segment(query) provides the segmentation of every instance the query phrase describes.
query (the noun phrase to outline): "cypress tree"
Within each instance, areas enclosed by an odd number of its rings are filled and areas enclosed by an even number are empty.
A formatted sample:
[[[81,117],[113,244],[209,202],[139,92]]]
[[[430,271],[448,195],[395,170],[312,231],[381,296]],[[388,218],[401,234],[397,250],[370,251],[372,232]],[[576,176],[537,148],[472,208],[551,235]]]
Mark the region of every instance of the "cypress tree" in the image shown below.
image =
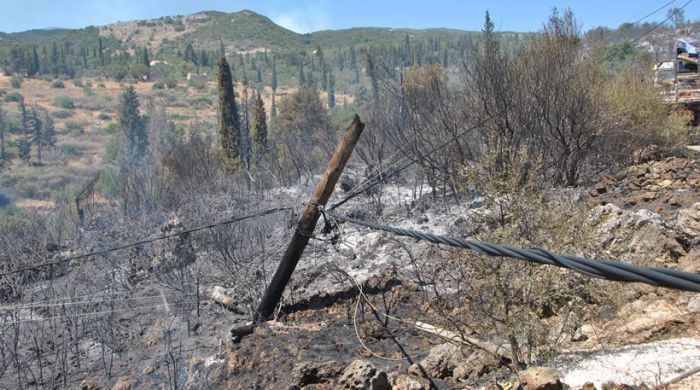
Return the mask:
[[[272,96],[271,111],[271,115],[270,113],[271,119],[274,119],[277,115],[276,105],[275,100],[275,93],[273,92]]]
[[[56,142],[56,131],[53,120],[47,111],[46,113],[45,111],[43,121],[42,138],[43,144],[47,147],[51,147],[55,146]]]
[[[324,64],[322,68],[321,84],[321,88],[323,91],[327,91],[328,89],[328,71],[326,66]]]
[[[32,109],[31,116],[32,127],[33,133],[32,142],[36,145],[37,151],[37,160],[39,165],[43,164],[42,163],[42,149],[44,137],[43,132],[42,121],[38,114],[37,105],[35,104]]]
[[[303,68],[303,64],[301,64],[299,68],[299,74],[298,79],[299,77],[299,88],[302,88],[306,86],[306,80]]]
[[[120,96],[119,115],[119,122],[125,135],[129,162],[137,162],[144,156],[148,143],[145,119],[141,115],[139,111],[139,103],[137,95],[133,86],[129,86]]]
[[[276,66],[276,61],[273,60],[272,65],[272,76],[271,85],[273,92],[273,97],[274,95],[275,90],[276,91],[278,84]]]
[[[101,65],[104,66],[105,64],[103,52],[103,48],[102,37],[98,38],[98,44],[97,53],[100,60]]]
[[[147,47],[144,46],[142,52],[142,62],[146,67],[150,67],[150,60]]]
[[[5,143],[5,139],[4,135],[5,131],[5,114],[0,105],[0,160],[5,160],[6,158]]]
[[[257,93],[255,100],[255,112],[252,136],[254,157],[257,164],[264,159],[268,150],[268,132],[266,120],[266,115],[263,101],[260,93]]]
[[[335,79],[333,74],[332,69],[331,70],[328,77],[328,105],[329,109],[333,109],[334,108],[336,103],[335,100],[335,96],[334,89]]]
[[[20,138],[18,145],[18,156],[23,160],[28,163],[31,155],[31,145],[30,141],[32,133],[32,125],[30,116],[27,111],[24,99],[20,99],[18,103],[19,104],[20,118],[21,123],[24,133],[24,137]]]
[[[53,44],[52,45],[50,57],[50,64],[54,77],[58,77],[59,66],[60,54],[58,51],[58,48],[55,41],[51,43]]]
[[[32,76],[38,73],[40,68],[40,62],[37,50],[37,48],[34,44],[32,47],[32,57],[29,63],[29,66],[27,72],[28,76]]]
[[[239,163],[240,155],[239,147],[240,137],[240,120],[234,92],[231,71],[226,59],[222,57],[218,62],[218,75],[219,107],[219,126],[220,141],[226,157],[229,163],[234,165]]]

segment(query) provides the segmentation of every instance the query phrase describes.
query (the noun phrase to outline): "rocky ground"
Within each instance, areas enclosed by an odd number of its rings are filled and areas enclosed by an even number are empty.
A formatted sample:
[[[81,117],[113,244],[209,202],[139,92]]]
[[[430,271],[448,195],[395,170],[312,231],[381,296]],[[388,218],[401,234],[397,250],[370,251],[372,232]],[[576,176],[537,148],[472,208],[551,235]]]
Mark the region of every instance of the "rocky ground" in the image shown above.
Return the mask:
[[[384,327],[367,312],[357,314],[357,291],[351,279],[360,283],[373,302],[394,301],[393,310],[397,317],[411,317],[411,291],[419,288],[409,272],[411,263],[401,245],[385,234],[345,226],[341,244],[334,248],[322,243],[310,247],[295,275],[292,288],[277,320],[263,324],[255,332],[220,356],[221,386],[243,389],[252,384],[264,388],[426,389],[431,388],[505,388],[521,386],[528,388],[624,388],[651,387],[700,366],[700,297],[695,293],[673,291],[640,284],[629,285],[620,307],[580,327],[559,357],[538,363],[551,368],[533,368],[516,375],[491,354],[458,342],[445,344],[445,337],[389,320]],[[632,167],[616,176],[604,178],[590,190],[590,199],[597,204],[590,212],[589,220],[610,257],[624,261],[644,257],[647,265],[670,267],[692,272],[700,271],[700,166],[695,159],[673,158]],[[410,204],[408,195],[393,187],[387,191],[397,209],[405,212],[394,214],[391,223],[441,233],[457,233],[465,206],[437,207],[433,210]],[[674,384],[671,388],[700,388],[700,376],[696,375]],[[410,241],[414,254],[429,250],[428,245]]]
[[[310,243],[274,320],[259,325],[252,333],[233,345],[229,329],[248,320],[249,307],[238,299],[236,286],[209,280],[201,285],[197,312],[185,302],[165,295],[157,283],[132,282],[160,269],[170,269],[174,253],[196,263],[206,256],[181,238],[155,245],[146,262],[129,260],[120,277],[137,285],[137,296],[151,296],[154,306],[143,311],[125,311],[116,321],[130,347],[118,354],[108,376],[98,342],[85,346],[80,384],[81,389],[199,388],[262,389],[364,389],[495,388],[557,389],[566,386],[589,389],[648,388],[700,366],[700,297],[697,293],[681,292],[640,284],[623,285],[617,305],[597,304],[590,309],[598,312],[566,337],[557,356],[542,358],[514,373],[502,344],[488,332],[454,333],[436,322],[416,322],[427,309],[415,298],[434,287],[416,271],[423,266],[449,267],[449,263],[440,263],[443,249],[420,242],[343,224],[337,240],[320,235]],[[570,193],[582,202],[590,202],[586,226],[593,230],[596,243],[610,259],[700,272],[700,163],[694,158],[674,158],[631,167],[615,176],[605,177],[589,190]],[[425,202],[406,188],[391,185],[385,189],[384,223],[455,236],[469,236],[472,229],[466,216],[482,207],[478,198],[460,205],[438,202]],[[375,218],[365,197],[347,205],[343,212]],[[700,374],[674,384],[676,389],[700,388]],[[158,228],[166,233],[183,229],[178,219],[171,219]],[[299,193],[308,193],[308,188],[286,190],[286,197],[301,205]],[[281,249],[271,245],[268,251],[273,269]],[[283,236],[270,235],[268,240],[284,244]],[[135,259],[144,257],[144,253],[132,253]],[[619,284],[606,281],[602,288]],[[88,278],[96,269],[85,269]]]

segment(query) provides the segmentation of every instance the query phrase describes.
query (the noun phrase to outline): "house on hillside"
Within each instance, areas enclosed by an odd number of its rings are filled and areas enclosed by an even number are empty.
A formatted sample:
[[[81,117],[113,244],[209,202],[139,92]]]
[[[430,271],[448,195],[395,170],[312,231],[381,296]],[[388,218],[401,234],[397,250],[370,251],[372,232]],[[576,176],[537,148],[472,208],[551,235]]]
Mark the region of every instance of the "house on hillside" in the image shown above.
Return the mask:
[[[186,76],[187,81],[198,82],[205,82],[208,80],[207,73],[204,73],[200,74],[188,72]]]

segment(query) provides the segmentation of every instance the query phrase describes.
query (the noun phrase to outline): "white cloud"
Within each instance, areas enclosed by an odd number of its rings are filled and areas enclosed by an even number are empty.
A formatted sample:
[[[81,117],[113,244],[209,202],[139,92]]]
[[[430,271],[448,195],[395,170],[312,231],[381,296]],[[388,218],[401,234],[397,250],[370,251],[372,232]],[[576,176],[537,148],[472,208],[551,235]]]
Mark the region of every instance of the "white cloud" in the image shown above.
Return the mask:
[[[327,7],[325,1],[312,1],[298,7],[272,16],[272,20],[277,24],[290,30],[300,33],[307,33],[331,28],[331,18]]]

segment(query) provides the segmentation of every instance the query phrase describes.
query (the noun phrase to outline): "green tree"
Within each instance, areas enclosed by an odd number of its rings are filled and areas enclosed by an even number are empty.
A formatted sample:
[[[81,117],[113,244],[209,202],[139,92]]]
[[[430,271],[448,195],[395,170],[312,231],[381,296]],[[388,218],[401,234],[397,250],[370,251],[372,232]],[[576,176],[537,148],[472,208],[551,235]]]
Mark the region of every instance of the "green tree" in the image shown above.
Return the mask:
[[[1,104],[0,107],[0,160],[6,160],[5,139],[5,116],[4,109],[3,111]]]
[[[100,38],[102,37],[98,38],[98,44],[97,53],[100,60],[101,65],[104,66],[105,64],[103,50],[104,52],[102,38]]]
[[[499,42],[496,38],[494,34],[495,25],[491,19],[488,10],[485,13],[484,29],[482,29],[483,37],[483,44],[484,56],[487,60],[491,58],[497,54],[499,50]]]
[[[273,91],[273,97],[276,90],[278,85],[277,73],[276,68],[276,62],[277,61],[273,60],[272,65],[272,72],[271,87]]]
[[[318,141],[325,140],[330,134],[330,118],[328,112],[322,103],[316,90],[312,88],[302,88],[289,95],[281,102],[277,120],[277,130],[281,133],[294,137],[296,142],[301,144],[309,149],[318,145]]]
[[[217,77],[218,81],[219,103],[219,129],[220,141],[226,157],[229,163],[234,165],[240,163],[240,120],[234,92],[231,71],[226,59],[222,57],[217,63],[218,71]]]
[[[56,143],[56,135],[57,135],[53,120],[48,112],[44,111],[43,123],[42,140],[44,145],[47,147],[54,147]]]
[[[335,99],[335,78],[331,69],[328,76],[328,105],[329,109],[333,109],[334,108],[336,104]]]
[[[142,52],[141,60],[142,58],[142,64],[146,66],[146,67],[150,67],[150,60],[147,47],[144,46]]]
[[[38,73],[39,73],[40,67],[40,62],[39,57],[37,52],[37,48],[34,44],[32,47],[32,55],[27,71],[27,75],[31,77]]]
[[[52,44],[50,58],[50,64],[51,70],[53,73],[54,77],[58,77],[59,70],[60,60],[61,55],[60,54],[57,45],[55,41],[53,41]]]
[[[226,57],[226,53],[225,46],[222,41],[221,43],[220,41],[219,50],[219,58],[224,58]]]
[[[277,116],[277,112],[275,99],[275,95],[274,90],[272,96],[271,111],[270,115],[271,119],[273,119]]]
[[[266,157],[268,149],[268,134],[266,114],[263,101],[260,93],[257,93],[255,100],[255,111],[253,129],[251,136],[253,144],[253,151],[255,162],[258,163]]]
[[[32,142],[36,147],[37,153],[37,160],[39,165],[43,164],[42,163],[42,151],[44,138],[43,129],[43,124],[38,112],[38,108],[36,104],[35,104],[32,109],[30,116],[31,116]]]
[[[148,143],[145,118],[139,113],[139,101],[135,89],[129,85],[120,97],[119,110],[118,116],[120,125],[124,134],[128,162],[138,162],[145,154]]]
[[[307,85],[304,71],[304,67],[303,62],[299,67],[299,77],[298,75],[299,83],[299,88],[302,88],[306,86]]]

